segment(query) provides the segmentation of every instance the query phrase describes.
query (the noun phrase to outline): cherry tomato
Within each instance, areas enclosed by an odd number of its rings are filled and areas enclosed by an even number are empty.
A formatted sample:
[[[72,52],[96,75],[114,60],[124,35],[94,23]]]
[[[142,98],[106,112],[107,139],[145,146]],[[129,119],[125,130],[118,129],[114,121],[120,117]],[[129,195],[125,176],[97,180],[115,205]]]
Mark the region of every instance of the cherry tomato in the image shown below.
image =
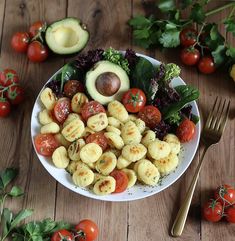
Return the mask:
[[[146,102],[146,98],[145,94],[142,90],[135,88],[131,88],[133,89],[129,89],[126,93],[125,92],[122,98],[122,101],[127,111],[132,113],[136,113],[138,112],[145,106]]]
[[[194,136],[196,127],[194,123],[188,119],[184,119],[180,124],[177,129],[176,132],[177,137],[179,138],[181,142],[187,142],[191,140]]]
[[[66,82],[64,86],[64,92],[67,97],[72,98],[76,93],[80,92],[84,92],[84,87],[81,81],[75,80],[70,80]]]
[[[56,119],[59,123],[63,123],[70,113],[71,111],[71,104],[70,99],[69,99],[65,97],[64,98],[60,98],[57,102],[54,107],[54,115]]]
[[[93,221],[86,219],[85,220],[81,220],[75,227],[76,232],[77,230],[78,237],[77,241],[93,241],[98,237],[98,233],[99,231],[97,226]]]
[[[42,62],[46,60],[48,56],[48,51],[47,47],[43,45],[43,44],[38,41],[34,41],[29,44],[29,46],[27,52],[28,59],[33,62]]]
[[[42,32],[46,27],[46,23],[41,21],[38,21],[34,23],[30,26],[29,33],[29,34],[31,38],[35,37],[38,33]]]
[[[198,68],[201,73],[208,74],[213,73],[216,69],[214,62],[212,57],[204,56],[206,57],[202,57],[199,61],[198,66]]]
[[[234,204],[235,204],[235,190],[232,186],[225,184],[224,184],[220,186],[216,189],[214,196],[217,201],[218,201],[223,205],[228,206]]]
[[[146,125],[147,126],[152,129],[156,127],[161,120],[161,113],[156,106],[148,105],[141,109],[139,113],[138,112],[138,117],[144,121]]]
[[[92,116],[102,112],[104,113],[106,112],[105,109],[99,102],[95,101],[91,101],[87,103],[82,107],[81,112],[82,117],[85,121],[89,120],[87,119]]]
[[[49,134],[39,134],[34,138],[34,142],[37,152],[41,155],[51,157],[53,153],[56,148],[60,146],[58,142],[56,140],[54,136],[55,135]]]
[[[225,210],[225,217],[227,221],[231,223],[235,223],[235,205],[233,205],[229,207]]]
[[[216,201],[217,200],[211,200],[205,203],[205,205],[203,207],[203,216],[207,221],[214,222],[219,222],[217,221],[221,220],[223,213],[223,209],[221,203]]]
[[[51,241],[73,241],[74,239],[74,238],[73,234],[69,231],[65,229],[63,229],[56,231],[53,235],[52,234]]]
[[[11,45],[13,49],[17,52],[18,52],[22,53],[27,51],[30,39],[29,34],[26,32],[18,32],[14,34],[11,40]]]
[[[198,34],[196,30],[192,28],[187,28],[183,29],[180,33],[180,42],[182,46],[186,47],[191,46],[196,43],[197,39],[197,34]]]
[[[198,62],[200,57],[200,53],[196,48],[192,47],[187,47],[183,49],[182,48],[180,55],[181,61],[186,65],[194,65]]]
[[[8,101],[4,98],[0,98],[0,117],[4,117],[8,116],[11,110],[10,102]]]
[[[17,71],[15,71],[11,69],[6,69],[0,72],[0,84],[3,86],[8,86],[14,83],[18,83],[19,82],[19,78],[16,72]]]
[[[17,84],[15,85],[10,86],[6,93],[6,97],[10,100],[11,104],[16,105],[20,104],[24,99],[24,90]]]
[[[120,193],[126,190],[128,185],[128,177],[126,173],[120,170],[115,170],[111,172],[110,175],[111,176],[116,180],[116,184],[115,191],[112,193]]]
[[[90,143],[95,143],[99,145],[102,149],[104,152],[107,149],[108,145],[108,141],[106,137],[105,137],[103,132],[99,132],[91,134],[86,138],[86,142],[87,144]]]

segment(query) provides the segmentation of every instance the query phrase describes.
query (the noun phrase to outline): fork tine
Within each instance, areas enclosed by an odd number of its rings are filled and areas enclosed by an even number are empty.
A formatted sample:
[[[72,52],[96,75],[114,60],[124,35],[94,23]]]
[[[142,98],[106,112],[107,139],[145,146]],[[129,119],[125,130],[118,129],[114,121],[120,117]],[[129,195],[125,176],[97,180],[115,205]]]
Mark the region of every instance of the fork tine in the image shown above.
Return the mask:
[[[215,125],[218,119],[220,111],[222,114],[222,110],[219,109],[221,109],[222,99],[223,98],[219,98],[219,103],[217,108],[214,109],[216,110],[214,110],[211,123],[210,128],[213,129],[215,128]]]
[[[212,120],[212,115],[214,111],[216,104],[217,106],[218,97],[219,96],[217,96],[214,103],[213,107],[210,112],[206,122],[205,125],[205,127],[209,128],[210,125]]]
[[[223,121],[222,121],[220,126],[219,127],[219,131],[222,133],[223,132],[228,118],[230,107],[230,101],[229,99],[228,103],[225,115],[223,117]]]
[[[220,112],[218,109],[218,117],[213,128],[216,130],[218,130],[221,122],[224,116],[223,115],[224,110],[227,108],[225,106],[226,102],[226,98],[223,102],[222,110]]]

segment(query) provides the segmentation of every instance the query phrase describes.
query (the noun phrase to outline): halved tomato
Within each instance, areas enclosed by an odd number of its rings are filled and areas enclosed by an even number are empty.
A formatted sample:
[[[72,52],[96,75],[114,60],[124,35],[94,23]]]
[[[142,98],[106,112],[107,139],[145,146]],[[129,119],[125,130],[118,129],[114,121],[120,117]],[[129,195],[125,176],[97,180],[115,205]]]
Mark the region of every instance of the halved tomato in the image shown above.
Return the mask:
[[[70,113],[71,111],[71,102],[69,98],[63,97],[65,98],[60,98],[57,102],[54,107],[54,115],[56,119],[59,123],[63,123]]]

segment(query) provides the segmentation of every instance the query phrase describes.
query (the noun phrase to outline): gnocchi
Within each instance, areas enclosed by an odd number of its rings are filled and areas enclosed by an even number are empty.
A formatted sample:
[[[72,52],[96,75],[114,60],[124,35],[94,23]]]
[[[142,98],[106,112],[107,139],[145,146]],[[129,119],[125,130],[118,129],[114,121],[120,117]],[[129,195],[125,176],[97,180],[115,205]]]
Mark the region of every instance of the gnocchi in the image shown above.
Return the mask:
[[[139,118],[134,121],[134,122],[138,129],[141,134],[145,131],[145,126],[146,128],[145,122]]]
[[[177,154],[180,152],[180,142],[177,136],[173,134],[167,134],[163,139],[163,141],[167,142],[170,146],[171,150],[172,153]]]
[[[148,130],[144,132],[142,138],[141,142],[145,147],[149,147],[147,146],[156,139],[156,137],[155,133],[151,130]]]
[[[68,148],[68,155],[71,160],[76,161],[80,160],[80,151],[83,146],[85,146],[86,143],[85,142],[83,139],[79,139],[77,140],[71,144]]]
[[[75,94],[72,99],[71,106],[73,112],[77,113],[81,113],[81,110],[84,105],[89,101],[86,95],[82,93],[78,92],[80,93]]]
[[[66,147],[67,149],[71,143],[72,142],[67,141],[61,133],[56,133],[58,134],[54,134],[56,135],[54,136],[58,143],[62,144],[61,145]]]
[[[123,138],[124,144],[136,144],[140,143],[141,139],[141,134],[138,129],[134,122],[130,121],[129,121],[125,123],[121,130],[121,137]]]
[[[119,135],[121,135],[121,131],[117,128],[113,126],[108,125],[106,128],[106,131],[109,132],[113,132]]]
[[[127,188],[130,188],[135,185],[137,180],[137,176],[134,170],[128,169],[122,169],[122,171],[126,173],[128,178],[128,184]]]
[[[95,167],[98,173],[102,174],[103,175],[108,175],[113,171],[117,164],[117,159],[115,155],[111,152],[106,152],[102,154],[100,158],[96,163]]]
[[[68,157],[66,148],[63,146],[61,146],[56,149],[55,150],[52,155],[52,160],[54,164],[57,168],[66,168],[69,164],[70,161]]]
[[[131,145],[126,145],[122,150],[122,156],[128,160],[132,162],[133,162],[137,161],[141,159],[146,155],[147,151],[147,150],[144,145],[140,144],[129,144]]]
[[[120,169],[127,168],[125,167],[129,166],[132,162],[126,159],[121,155],[120,155],[117,160],[117,168]]]
[[[74,182],[76,186],[83,187],[89,186],[93,181],[94,179],[94,173],[90,170],[88,166],[83,165],[79,165],[77,168],[77,170],[73,173],[72,177],[73,181]]]
[[[66,119],[63,124],[63,128],[64,127],[69,124],[69,123],[75,119],[80,119],[81,121],[81,116],[79,114],[75,113],[70,113]]]
[[[90,129],[96,132],[98,132],[104,129],[108,126],[108,121],[106,113],[101,113],[94,115],[89,118],[88,117],[87,125]]]
[[[43,104],[46,108],[47,110],[51,110],[53,109],[55,104],[56,104],[56,98],[53,92],[50,88],[46,87],[48,88],[46,88],[42,91],[40,95],[40,99]]]
[[[114,117],[119,120],[119,121],[124,122],[128,120],[128,113],[124,106],[123,105],[123,104],[118,101],[115,100],[115,101],[110,102],[108,105],[108,111],[111,116]]]
[[[161,159],[167,157],[170,153],[171,149],[169,144],[167,142],[161,141],[157,139],[155,141],[151,142],[148,146],[148,153],[150,156],[152,158],[156,160]]]
[[[98,144],[94,143],[89,143],[87,144],[81,148],[80,152],[80,156],[81,160],[85,163],[91,163],[95,162],[101,157],[102,153],[102,149]]]
[[[50,111],[46,109],[45,109],[41,111],[38,116],[40,124],[45,125],[50,123],[53,122],[53,121]]]
[[[107,139],[110,146],[115,148],[119,150],[121,150],[123,148],[124,144],[123,139],[117,134],[113,132],[108,132],[104,133],[104,134]]]
[[[123,125],[121,121],[114,117],[108,117],[108,123],[109,125],[117,128],[120,129],[122,126]]]
[[[60,130],[60,128],[58,124],[54,122],[52,122],[50,123],[45,125],[41,127],[41,132],[40,130],[41,134],[51,133],[54,134],[59,132]]]
[[[94,193],[98,195],[105,195],[110,194],[114,192],[116,187],[116,182],[114,178],[110,176],[108,176],[103,178],[102,178],[96,182],[93,188]]]

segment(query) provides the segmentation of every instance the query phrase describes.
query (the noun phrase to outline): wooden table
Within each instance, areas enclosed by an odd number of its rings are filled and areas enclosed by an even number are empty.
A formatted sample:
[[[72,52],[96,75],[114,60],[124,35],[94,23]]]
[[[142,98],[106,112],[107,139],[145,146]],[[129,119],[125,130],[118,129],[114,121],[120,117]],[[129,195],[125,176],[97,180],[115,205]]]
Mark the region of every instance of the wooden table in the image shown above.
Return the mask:
[[[132,37],[131,30],[126,23],[131,16],[144,12],[140,0],[102,0],[98,1],[90,0],[27,0],[0,0],[0,38],[1,48],[0,65],[1,69],[9,67],[15,69],[21,77],[21,82],[27,93],[27,98],[25,102],[11,113],[10,117],[0,120],[0,151],[1,155],[0,164],[0,169],[8,167],[18,167],[21,172],[16,182],[24,188],[26,195],[18,200],[8,201],[7,205],[15,210],[28,207],[35,210],[31,219],[38,220],[46,217],[50,217],[58,220],[63,219],[73,223],[84,218],[90,218],[97,222],[100,229],[99,241],[152,241],[173,240],[169,233],[172,223],[190,182],[201,153],[200,149],[187,172],[174,184],[157,195],[139,201],[120,203],[113,203],[93,200],[79,195],[68,190],[54,180],[41,165],[32,146],[30,131],[30,118],[34,101],[38,93],[47,79],[64,64],[65,60],[61,57],[51,57],[45,63],[39,64],[30,63],[25,55],[16,53],[11,49],[10,42],[11,37],[14,32],[23,30],[27,31],[30,25],[38,19],[45,20],[49,23],[67,16],[75,16],[87,23],[91,38],[86,49],[111,46],[118,49],[125,49],[132,46]],[[201,220],[200,213],[201,205],[210,195],[212,190],[221,183],[235,184],[235,83],[229,78],[227,73],[218,72],[208,76],[199,74],[195,68],[187,68],[180,63],[177,50],[163,51],[148,51],[135,47],[136,51],[156,57],[159,61],[174,62],[182,67],[182,78],[188,83],[198,87],[200,91],[199,107],[203,116],[207,114],[211,107],[214,100],[217,95],[232,99],[232,106],[231,111],[225,132],[220,143],[208,152],[199,180],[185,229],[181,238],[175,239],[188,241],[209,240],[231,241],[235,240],[235,226],[224,222],[213,224]],[[230,11],[226,10],[209,19],[220,22]],[[219,0],[210,4],[209,8],[227,3]]]

